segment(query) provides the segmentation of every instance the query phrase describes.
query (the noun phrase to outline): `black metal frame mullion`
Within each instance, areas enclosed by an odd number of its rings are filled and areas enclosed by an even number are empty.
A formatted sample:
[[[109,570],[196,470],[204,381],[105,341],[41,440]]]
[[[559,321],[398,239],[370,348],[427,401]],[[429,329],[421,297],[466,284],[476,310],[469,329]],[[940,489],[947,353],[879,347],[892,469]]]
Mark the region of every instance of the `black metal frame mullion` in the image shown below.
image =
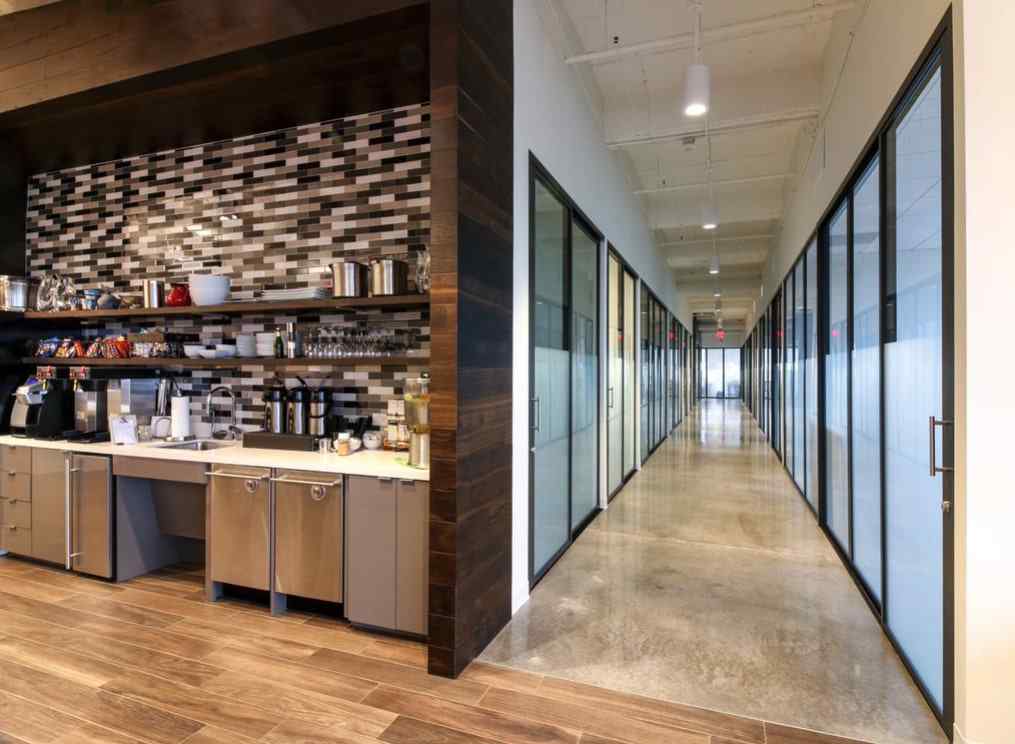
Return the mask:
[[[851,189],[847,197],[847,239],[846,256],[847,263],[846,292],[846,312],[847,316],[846,329],[846,380],[847,384],[846,395],[847,429],[846,434],[847,450],[846,454],[848,521],[849,528],[848,543],[849,558],[855,563],[854,513],[853,468],[853,410],[852,405],[853,393],[854,299],[853,295],[854,291],[854,191]]]

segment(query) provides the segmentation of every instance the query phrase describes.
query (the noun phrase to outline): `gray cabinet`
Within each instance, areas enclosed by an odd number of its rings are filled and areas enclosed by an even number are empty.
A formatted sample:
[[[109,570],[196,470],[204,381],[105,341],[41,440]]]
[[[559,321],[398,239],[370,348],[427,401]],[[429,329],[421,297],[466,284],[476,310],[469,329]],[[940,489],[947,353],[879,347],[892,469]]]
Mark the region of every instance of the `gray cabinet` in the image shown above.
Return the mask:
[[[352,623],[422,635],[427,632],[429,490],[426,482],[350,476],[346,496],[346,616]]]
[[[342,541],[343,537],[343,502],[342,477],[316,473],[282,470],[275,476],[275,541],[274,592],[338,603],[343,601]]]
[[[71,569],[83,573],[106,578],[113,578],[113,490],[110,458],[105,456],[72,454],[70,458],[68,480],[71,522],[69,551],[71,556]]]
[[[0,449],[0,517],[0,549],[16,554],[28,556],[32,555],[31,513],[31,449],[24,447],[3,445]]]
[[[32,542],[31,555],[38,559],[65,565],[67,558],[67,533],[66,529],[67,493],[66,487],[67,465],[67,454],[58,450],[36,448],[31,453],[31,475],[23,477],[31,479],[34,508],[32,512]]]
[[[270,469],[220,465],[210,473],[207,503],[208,517],[206,578],[211,584],[224,583],[264,590],[269,590],[270,500]]]

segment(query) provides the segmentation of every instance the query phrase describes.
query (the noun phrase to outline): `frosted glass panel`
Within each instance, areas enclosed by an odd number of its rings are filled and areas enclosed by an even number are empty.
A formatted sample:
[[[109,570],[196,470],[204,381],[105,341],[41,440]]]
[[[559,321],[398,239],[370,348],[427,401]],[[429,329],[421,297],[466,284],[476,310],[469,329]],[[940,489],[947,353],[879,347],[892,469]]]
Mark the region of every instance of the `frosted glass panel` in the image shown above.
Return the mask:
[[[792,474],[795,466],[794,411],[795,402],[793,397],[795,370],[795,360],[793,346],[794,334],[793,291],[792,272],[784,284],[783,303],[785,323],[784,348],[784,380],[785,390],[784,397],[785,425],[784,440],[784,460],[787,470]]]
[[[880,371],[880,326],[879,171],[876,162],[858,184],[854,193],[852,407],[853,562],[875,598],[880,600],[881,588]]]
[[[642,462],[646,459],[651,448],[650,433],[650,404],[652,392],[653,379],[651,361],[652,353],[650,339],[651,329],[650,300],[648,295],[643,286],[640,293],[640,416],[640,453]]]
[[[705,350],[707,357],[707,385],[708,397],[716,398],[723,397],[724,388],[723,379],[723,360],[722,349],[710,348]]]
[[[819,476],[818,459],[819,445],[817,380],[818,376],[817,340],[818,322],[818,298],[817,243],[813,240],[808,248],[805,261],[806,279],[806,309],[805,313],[806,339],[805,410],[807,424],[806,457],[806,495],[809,502],[816,508],[819,492]]]
[[[847,280],[848,276],[847,209],[844,203],[830,223],[827,256],[829,294],[827,326],[828,330],[828,351],[825,357],[826,467],[826,518],[828,526],[843,549],[848,552],[850,544],[849,519],[848,423],[848,353]]]
[[[624,362],[625,382],[623,391],[624,409],[624,474],[628,474],[636,468],[635,448],[636,442],[636,368],[636,284],[633,275],[624,272],[624,310],[623,314],[624,332],[623,358]]]
[[[619,262],[614,256],[610,255],[608,265],[608,356],[609,360],[608,373],[607,407],[608,427],[608,490],[611,494],[619,487],[623,479],[623,404],[624,398],[622,318],[622,294],[623,270]]]
[[[533,536],[533,572],[538,573],[569,540],[568,484],[569,394],[570,359],[568,332],[568,315],[565,278],[565,232],[566,218],[564,206],[538,180],[535,184],[534,241],[534,357],[533,424],[533,513],[531,517]]]
[[[724,371],[725,397],[730,398],[738,398],[740,394],[741,382],[740,349],[724,349]]]
[[[572,250],[571,273],[572,297],[572,397],[571,414],[572,424],[571,471],[572,495],[571,526],[576,527],[586,520],[598,505],[598,400],[599,390],[598,367],[598,277],[597,273],[599,242],[574,221],[572,228]]]
[[[941,79],[937,70],[890,136],[894,169],[891,225],[894,268],[886,279],[890,287],[889,301],[894,300],[894,338],[885,339],[885,464],[886,488],[887,622],[915,670],[939,707],[943,701],[942,478],[929,476],[928,417],[942,417],[942,226]]]
[[[805,454],[804,385],[806,369],[805,358],[804,261],[800,260],[794,270],[793,333],[794,374],[792,391],[794,419],[793,430],[795,455],[793,469],[794,479],[801,490],[806,489],[805,470],[806,452]]]

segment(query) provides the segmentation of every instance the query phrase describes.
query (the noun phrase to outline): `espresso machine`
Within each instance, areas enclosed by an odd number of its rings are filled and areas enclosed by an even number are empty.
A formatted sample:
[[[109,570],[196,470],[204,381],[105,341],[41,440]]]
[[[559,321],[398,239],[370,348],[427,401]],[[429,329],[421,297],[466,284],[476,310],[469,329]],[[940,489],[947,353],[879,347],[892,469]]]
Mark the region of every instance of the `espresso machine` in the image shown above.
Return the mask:
[[[37,390],[35,395],[27,396],[28,407],[24,420],[23,435],[41,439],[61,439],[67,431],[73,428],[73,393],[71,389],[70,380],[65,377],[60,377],[55,367],[37,367],[35,378],[41,385],[41,390]]]
[[[44,384],[33,375],[15,390],[15,401],[12,408],[10,423],[11,434],[15,436],[27,436],[27,429],[29,418],[29,414],[33,407],[41,406],[44,394]]]
[[[429,384],[430,380],[428,372],[423,372],[419,378],[407,379],[405,383],[404,401],[406,425],[409,429],[409,465],[416,468],[427,469],[430,463],[430,434],[429,413],[430,399]]]

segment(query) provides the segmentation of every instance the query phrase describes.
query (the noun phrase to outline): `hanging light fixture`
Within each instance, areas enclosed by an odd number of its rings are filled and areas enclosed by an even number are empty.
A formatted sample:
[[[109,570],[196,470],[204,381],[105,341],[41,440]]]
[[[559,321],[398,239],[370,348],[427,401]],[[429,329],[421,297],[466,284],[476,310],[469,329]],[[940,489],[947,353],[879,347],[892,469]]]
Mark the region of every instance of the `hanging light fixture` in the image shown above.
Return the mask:
[[[700,0],[695,0],[693,3],[695,10],[694,47],[694,62],[686,69],[684,95],[684,114],[689,117],[699,117],[708,113],[710,106],[710,68],[702,62],[701,35],[701,23],[702,9]]]
[[[710,193],[709,199],[703,204],[702,213],[702,228],[705,230],[715,230],[718,226],[718,219],[716,207]]]
[[[719,258],[717,242],[713,239],[713,255],[710,264],[708,273],[711,275],[718,275],[720,272],[720,260]]]
[[[716,287],[713,294],[714,298],[720,298],[721,296],[721,291],[717,288]]]

